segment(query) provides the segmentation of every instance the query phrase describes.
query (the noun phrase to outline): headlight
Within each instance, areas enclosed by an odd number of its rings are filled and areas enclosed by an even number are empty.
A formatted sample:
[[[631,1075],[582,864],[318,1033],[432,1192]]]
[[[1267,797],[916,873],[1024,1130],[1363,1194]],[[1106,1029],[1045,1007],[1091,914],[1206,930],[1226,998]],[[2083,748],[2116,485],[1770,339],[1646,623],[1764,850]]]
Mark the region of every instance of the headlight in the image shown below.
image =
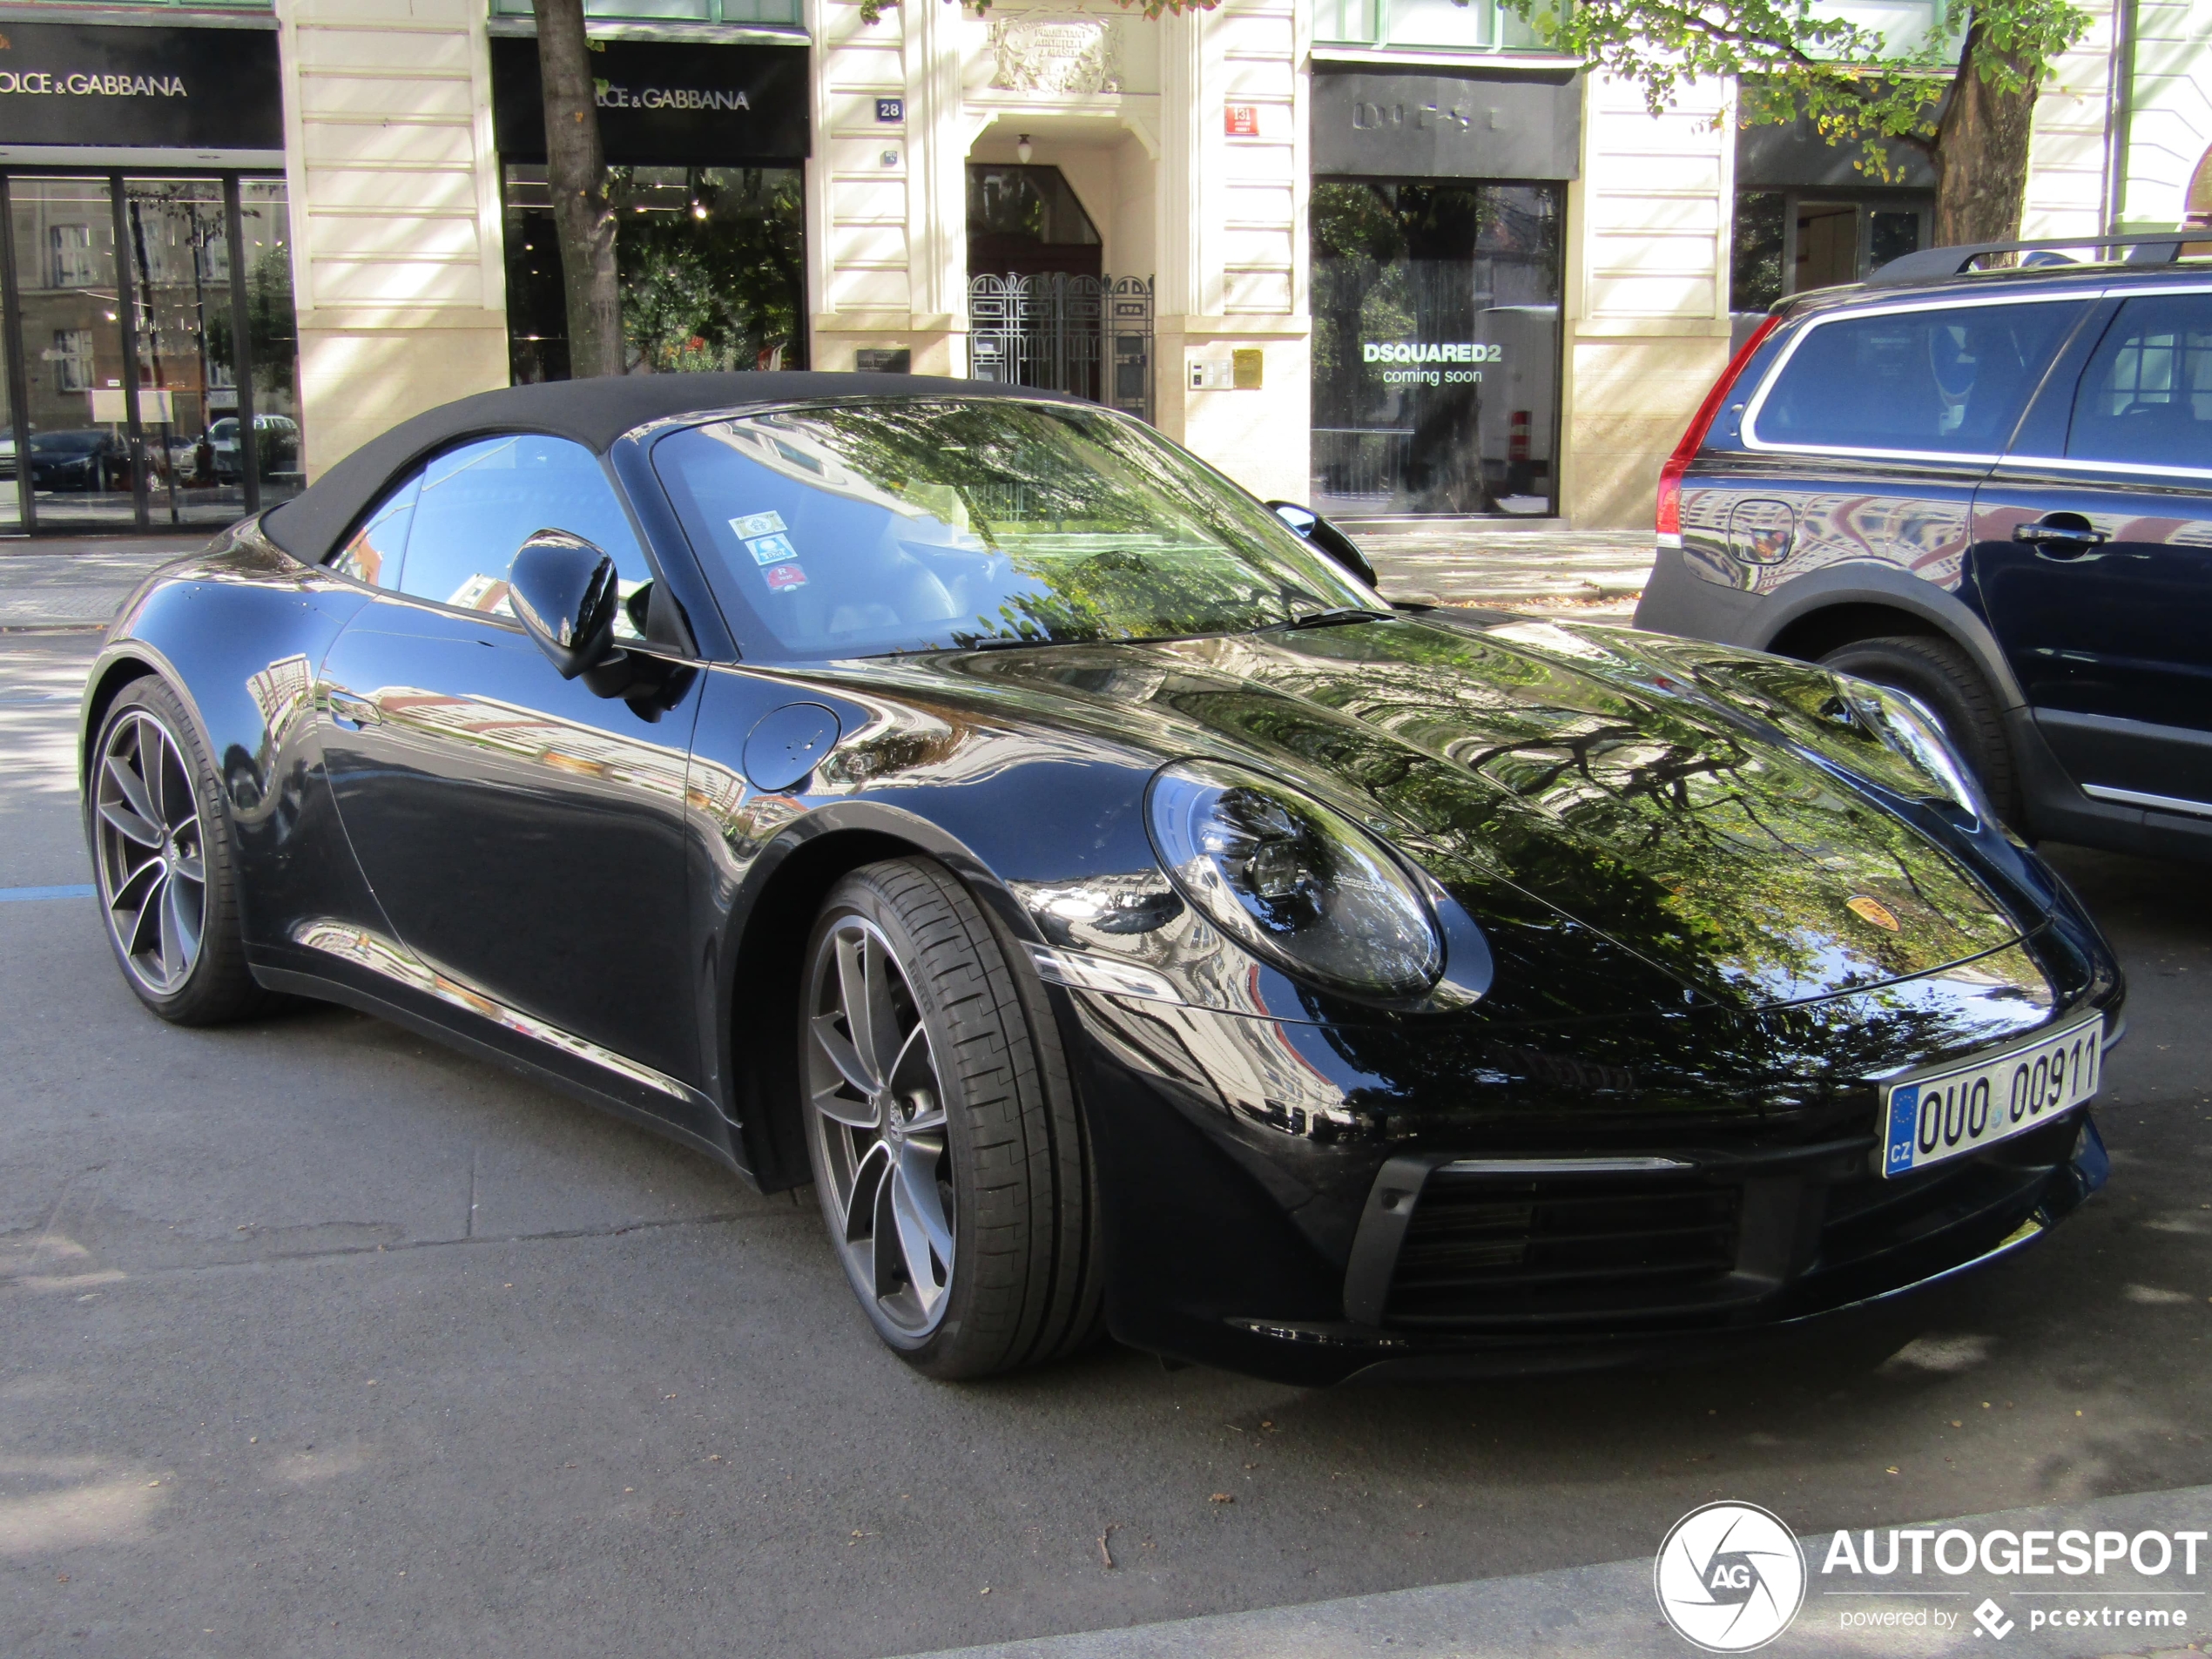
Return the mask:
[[[1865,725],[1913,770],[1936,785],[1938,793],[1978,819],[1995,817],[1973,773],[1952,751],[1936,718],[1922,704],[1905,693],[1869,682],[1845,681],[1854,713]]]
[[[1165,767],[1154,778],[1147,802],[1154,845],[1172,880],[1196,909],[1252,952],[1296,977],[1353,994],[1399,997],[1425,993],[1440,976],[1443,952],[1436,923],[1419,889],[1387,852],[1343,816],[1262,775],[1224,764],[1189,760]]]

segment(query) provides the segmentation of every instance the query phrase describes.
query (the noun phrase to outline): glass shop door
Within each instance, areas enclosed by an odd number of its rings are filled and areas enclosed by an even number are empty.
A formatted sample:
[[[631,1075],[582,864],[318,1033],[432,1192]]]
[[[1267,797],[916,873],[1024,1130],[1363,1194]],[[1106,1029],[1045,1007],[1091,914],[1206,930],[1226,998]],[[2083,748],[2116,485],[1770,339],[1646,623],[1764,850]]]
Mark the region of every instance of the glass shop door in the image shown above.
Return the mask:
[[[215,177],[71,177],[17,173],[0,180],[0,205],[10,226],[0,266],[6,323],[0,338],[9,415],[0,455],[0,534],[217,528],[297,490],[300,479],[287,212],[281,181]]]

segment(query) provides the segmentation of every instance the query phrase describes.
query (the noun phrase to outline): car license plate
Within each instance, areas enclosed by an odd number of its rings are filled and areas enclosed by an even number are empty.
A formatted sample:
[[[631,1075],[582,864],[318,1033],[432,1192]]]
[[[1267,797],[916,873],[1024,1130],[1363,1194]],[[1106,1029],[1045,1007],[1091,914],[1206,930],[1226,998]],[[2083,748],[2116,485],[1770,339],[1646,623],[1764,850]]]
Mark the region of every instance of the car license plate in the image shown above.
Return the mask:
[[[2036,1127],[2094,1096],[2100,1081],[2104,1016],[2100,1013],[1993,1058],[1972,1061],[1890,1083],[1885,1092],[1885,1152],[1882,1171],[1886,1177],[1901,1176],[1973,1151]]]

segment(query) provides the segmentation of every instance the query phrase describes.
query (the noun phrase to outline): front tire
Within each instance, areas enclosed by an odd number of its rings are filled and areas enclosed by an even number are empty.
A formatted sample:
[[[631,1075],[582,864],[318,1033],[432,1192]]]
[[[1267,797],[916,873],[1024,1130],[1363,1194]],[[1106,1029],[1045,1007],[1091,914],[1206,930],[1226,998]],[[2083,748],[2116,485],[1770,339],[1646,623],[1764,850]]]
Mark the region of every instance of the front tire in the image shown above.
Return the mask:
[[[132,682],[113,702],[101,724],[86,781],[85,826],[108,936],[126,981],[145,1007],[165,1020],[185,1025],[215,1025],[261,1011],[271,999],[254,981],[245,961],[234,845],[214,767],[179,697],[158,678]]]
[[[2018,777],[1996,698],[1986,679],[1960,650],[1946,639],[1924,636],[1902,636],[1861,640],[1831,651],[1819,659],[1822,665],[1905,693],[1917,699],[1936,716],[1946,736],[1975,775],[2001,820],[2018,828],[2023,818]]]
[[[880,1339],[918,1370],[939,1379],[977,1378],[1046,1361],[1084,1347],[1101,1328],[1102,1271],[1089,1152],[1049,1008],[977,902],[943,867],[919,857],[871,865],[842,879],[826,900],[809,940],[798,1042],[809,1157],[825,1222],[853,1290]]]

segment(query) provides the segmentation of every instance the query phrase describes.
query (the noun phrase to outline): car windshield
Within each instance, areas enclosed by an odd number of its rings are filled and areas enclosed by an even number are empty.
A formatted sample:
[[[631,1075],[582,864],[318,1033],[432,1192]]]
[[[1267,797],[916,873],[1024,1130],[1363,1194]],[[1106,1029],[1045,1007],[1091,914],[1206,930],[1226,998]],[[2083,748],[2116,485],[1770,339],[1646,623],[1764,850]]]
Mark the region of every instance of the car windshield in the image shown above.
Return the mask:
[[[88,453],[101,447],[106,434],[95,430],[34,434],[30,442],[33,450],[65,453]]]
[[[708,560],[750,657],[787,660],[1028,643],[1108,642],[1246,631],[1326,611],[1387,607],[1238,488],[1135,421],[1096,408],[994,397],[864,400],[765,412],[674,432],[656,445],[653,460],[695,545]]]

